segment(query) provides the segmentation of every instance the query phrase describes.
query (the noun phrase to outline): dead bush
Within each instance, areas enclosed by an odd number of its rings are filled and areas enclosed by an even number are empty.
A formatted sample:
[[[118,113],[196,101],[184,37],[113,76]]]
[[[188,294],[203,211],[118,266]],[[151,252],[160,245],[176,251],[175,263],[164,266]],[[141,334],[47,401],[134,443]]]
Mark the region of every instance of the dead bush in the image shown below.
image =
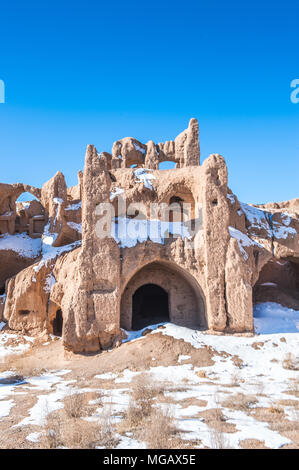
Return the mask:
[[[292,353],[288,353],[283,361],[283,368],[290,370],[292,370],[299,371],[299,358],[295,357]]]
[[[299,397],[299,377],[295,378],[291,378],[289,381],[289,387],[287,391],[285,392],[288,394],[293,395],[297,397]]]
[[[41,438],[40,447],[50,449],[64,448],[73,449],[91,449],[96,447],[115,448],[119,441],[115,436],[115,431],[112,420],[113,416],[110,408],[106,407],[103,411],[99,419],[95,421],[88,421],[79,417],[70,416],[62,410],[58,412],[52,413],[48,416],[44,431]]]
[[[12,354],[4,357],[4,361],[0,365],[0,372],[5,372],[3,371],[11,370],[15,372],[16,374],[25,378],[40,375],[47,370],[44,367],[40,362],[32,353],[32,348],[26,351],[22,354]]]
[[[83,417],[88,415],[88,397],[86,393],[74,393],[67,395],[65,399],[64,400],[64,410],[66,414],[69,418],[78,418]]]
[[[269,413],[276,414],[276,415],[280,415],[284,414],[284,410],[279,406],[271,405],[268,409]]]
[[[230,385],[234,387],[240,386],[240,372],[237,370],[233,372],[231,376],[231,380]]]
[[[165,388],[166,384],[162,382],[156,382],[149,376],[137,376],[132,384],[131,397],[128,407],[124,415],[124,419],[120,425],[120,430],[133,430],[139,427],[145,419],[151,416],[154,399],[160,394],[162,394]]]
[[[201,371],[197,371],[196,374],[199,378],[207,378],[207,375],[205,370],[199,370]]]
[[[113,422],[113,414],[111,406],[107,405],[103,409],[99,421],[99,445],[108,449],[112,449],[116,447],[119,441],[119,440],[115,435],[115,426]]]
[[[151,414],[143,423],[143,428],[138,434],[138,438],[146,442],[149,449],[166,449],[175,448],[177,444],[175,438],[177,431],[174,423],[174,419],[169,408],[160,409],[160,408],[153,409]]]
[[[258,400],[253,396],[251,395],[245,395],[241,393],[237,393],[239,394],[232,395],[226,399],[222,402],[222,406],[230,409],[234,409],[238,410],[245,411],[249,410],[252,406],[252,405],[256,404]]]
[[[132,391],[131,395],[133,400],[137,402],[152,402],[153,399],[160,394],[165,390],[165,384],[162,382],[157,382],[149,375],[144,376],[142,375],[137,375],[133,381],[132,386]]]
[[[215,449],[227,449],[231,448],[230,445],[228,437],[225,434],[221,429],[220,429],[213,428],[209,430],[210,442],[210,448]]]
[[[120,430],[133,430],[139,427],[144,419],[149,415],[151,411],[151,407],[147,403],[145,408],[139,403],[134,402],[131,397],[127,410],[124,414],[124,418],[120,424]]]

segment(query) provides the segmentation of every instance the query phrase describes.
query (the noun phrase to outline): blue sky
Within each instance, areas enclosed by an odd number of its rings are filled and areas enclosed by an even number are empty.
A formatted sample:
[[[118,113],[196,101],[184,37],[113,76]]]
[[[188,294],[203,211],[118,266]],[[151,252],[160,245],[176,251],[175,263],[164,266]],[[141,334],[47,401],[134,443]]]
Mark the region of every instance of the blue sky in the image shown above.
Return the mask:
[[[110,151],[114,140],[131,135],[144,142],[151,139],[157,142],[172,139],[188,125],[189,118],[197,117],[199,121],[202,161],[211,153],[222,153],[228,164],[230,186],[242,201],[257,203],[299,197],[298,181],[299,169],[299,105],[290,101],[291,81],[299,77],[299,58],[298,37],[299,1],[270,2],[266,1],[156,1],[67,1],[11,1],[1,5],[0,52],[0,77],[6,84],[6,104],[0,104],[0,134],[1,182],[24,182],[39,186],[61,169],[69,185],[77,184],[77,171],[83,168],[86,145],[92,143],[101,151]]]

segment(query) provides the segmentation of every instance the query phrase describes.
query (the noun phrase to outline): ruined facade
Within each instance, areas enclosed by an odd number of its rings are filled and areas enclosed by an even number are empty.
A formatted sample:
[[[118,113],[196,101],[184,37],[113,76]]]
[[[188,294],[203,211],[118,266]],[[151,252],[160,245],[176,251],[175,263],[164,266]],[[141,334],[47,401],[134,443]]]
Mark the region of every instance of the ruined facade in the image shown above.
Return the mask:
[[[189,127],[173,141],[156,144],[152,141],[144,144],[132,138],[125,138],[115,142],[111,153],[104,152],[99,154],[93,145],[87,147],[84,171],[78,174],[78,186],[67,188],[63,175],[58,173],[40,189],[21,184],[9,185],[0,183],[0,319],[8,323],[9,328],[31,334],[39,334],[45,331],[62,336],[65,347],[75,352],[96,351],[116,346],[123,336],[123,330],[136,329],[166,320],[188,327],[216,332],[238,333],[253,332],[253,302],[274,301],[299,309],[299,199],[282,203],[256,207],[240,203],[228,186],[228,173],[224,158],[217,154],[211,155],[200,165],[199,129],[196,119],[191,119]],[[103,219],[103,213],[98,209],[103,204],[112,204],[115,212],[114,227],[129,223],[135,214],[126,214],[131,203],[142,204],[143,210],[141,219],[147,227],[153,223],[151,208],[153,204],[190,204],[189,225],[200,220],[197,230],[191,234],[183,222],[180,226],[183,230],[178,237],[173,223],[158,240],[150,236],[123,238],[111,231],[111,236],[100,237],[97,228]],[[29,192],[38,199],[24,205],[16,201],[23,192]],[[175,169],[161,170],[158,165],[166,161],[174,162]],[[119,214],[119,198],[125,199],[125,212]],[[163,217],[158,212],[155,223]]]

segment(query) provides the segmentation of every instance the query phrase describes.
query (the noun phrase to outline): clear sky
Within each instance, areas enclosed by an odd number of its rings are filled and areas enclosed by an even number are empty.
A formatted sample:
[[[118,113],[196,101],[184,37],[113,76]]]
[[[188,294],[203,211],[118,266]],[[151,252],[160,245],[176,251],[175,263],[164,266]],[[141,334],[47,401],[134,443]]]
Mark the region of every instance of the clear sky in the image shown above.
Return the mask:
[[[299,77],[299,0],[281,2],[260,0],[242,1],[161,0],[141,1],[76,1],[9,1],[0,4],[0,79],[4,80],[6,88],[6,103],[0,105],[0,182],[24,182],[39,186],[60,170],[65,174],[68,185],[77,184],[77,171],[83,167],[86,144],[95,144],[99,151],[111,151],[113,141],[126,136],[133,136],[145,143],[151,139],[157,142],[172,139],[188,125],[189,118],[195,117],[199,119],[202,160],[212,153],[221,153],[228,163],[230,187],[242,201],[255,203],[299,197],[299,105],[291,102],[291,81]]]

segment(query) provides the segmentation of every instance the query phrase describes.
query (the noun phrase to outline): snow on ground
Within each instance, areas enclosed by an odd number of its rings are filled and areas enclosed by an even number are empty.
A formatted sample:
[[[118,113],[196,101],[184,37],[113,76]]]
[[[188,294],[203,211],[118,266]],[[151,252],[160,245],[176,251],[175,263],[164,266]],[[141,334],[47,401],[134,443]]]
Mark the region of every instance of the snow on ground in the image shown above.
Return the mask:
[[[7,233],[7,234],[0,236],[0,250],[11,250],[15,252],[20,256],[26,258],[35,258],[39,256],[41,251],[41,239],[37,238],[38,239],[33,239],[26,234],[26,233],[11,235]]]
[[[268,302],[257,304],[254,308],[254,317],[255,331],[258,333],[270,334],[281,333],[294,333],[299,332],[299,311],[287,308],[273,302]],[[276,284],[266,283],[262,285],[270,285],[275,286]]]
[[[13,400],[1,400],[0,403],[0,419],[6,416],[9,416],[11,408],[15,405],[14,404]]]
[[[31,345],[34,340],[35,339],[30,337],[24,336],[22,337],[16,334],[7,333],[1,331],[5,325],[5,323],[1,321],[0,326],[0,364],[5,356],[13,354],[19,354],[23,353],[30,348]]]
[[[168,323],[154,325],[147,327],[153,330],[151,334],[161,333],[192,344],[195,349],[209,347],[213,352],[214,365],[202,367],[192,364],[192,356],[180,354],[176,365],[167,366],[155,365],[142,372],[126,369],[121,372],[108,372],[95,375],[94,379],[99,381],[98,388],[77,388],[75,380],[68,380],[66,376],[71,370],[52,371],[16,384],[0,384],[0,419],[6,419],[14,407],[14,396],[21,393],[40,392],[36,396],[36,402],[27,412],[27,416],[21,416],[15,427],[22,427],[27,425],[36,426],[36,432],[29,433],[26,439],[33,443],[38,441],[49,413],[64,408],[63,399],[70,394],[99,391],[102,398],[89,402],[98,406],[91,417],[83,418],[89,421],[98,421],[108,409],[113,416],[112,422],[115,426],[120,421],[130,402],[131,381],[139,375],[150,376],[153,383],[164,383],[164,401],[155,400],[155,406],[170,410],[182,439],[187,440],[195,439],[201,442],[199,447],[211,447],[213,438],[211,428],[199,413],[216,408],[220,408],[225,418],[226,425],[234,425],[231,432],[222,431],[227,446],[233,448],[241,447],[240,442],[245,439],[255,439],[265,443],[268,448],[278,448],[291,443],[290,439],[279,432],[271,429],[269,423],[254,417],[254,410],[258,408],[269,408],[275,406],[282,399],[299,403],[299,395],[290,393],[290,384],[298,378],[298,371],[283,368],[283,361],[288,353],[296,352],[299,348],[299,339],[297,323],[299,313],[272,303],[257,305],[254,310],[256,330],[261,334],[250,337],[243,336],[213,335]],[[120,440],[117,448],[145,448],[145,443],[137,441],[131,433],[126,433],[122,436],[115,434]],[[238,394],[255,397],[247,408],[236,408],[226,403],[229,398],[234,406],[234,397]],[[298,418],[291,404],[283,406],[284,416],[291,423]],[[143,329],[136,332],[127,332],[128,336],[124,342],[144,340]],[[0,379],[9,377],[9,372],[0,374]],[[102,386],[107,380],[112,381],[108,388]],[[192,401],[186,406],[186,400]],[[6,335],[2,332],[0,339]]]
[[[40,437],[42,433],[38,432],[32,432],[34,433],[30,433],[26,438],[29,442],[38,443],[40,439]]]

